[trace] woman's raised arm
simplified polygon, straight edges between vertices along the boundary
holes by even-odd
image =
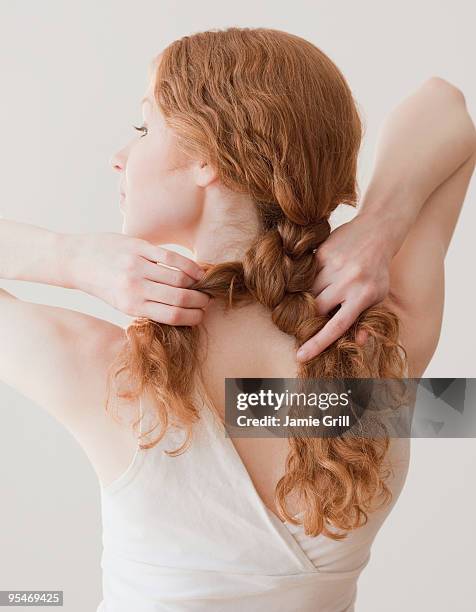
[[[159,322],[177,325],[193,325],[199,323],[203,314],[202,309],[209,303],[209,297],[201,292],[187,289],[200,278],[201,268],[195,261],[173,251],[132,236],[110,232],[75,234],[54,232],[42,227],[0,218],[0,279],[21,280],[41,283],[81,290],[101,299],[118,310],[134,317],[146,317]]]
[[[340,304],[340,308],[323,329],[301,346],[297,356],[300,361],[307,361],[325,349],[349,328],[363,310],[383,300],[393,292],[390,283],[390,269],[392,260],[401,248],[424,203],[434,191],[470,159],[476,149],[476,130],[467,109],[464,96],[460,90],[441,78],[432,77],[414,93],[405,99],[389,114],[382,127],[378,144],[373,175],[354,219],[336,228],[315,254],[319,262],[319,269],[313,288],[320,311],[325,314]],[[442,239],[448,244],[458,216],[433,215],[433,221],[441,225]],[[448,200],[448,207],[456,205]]]

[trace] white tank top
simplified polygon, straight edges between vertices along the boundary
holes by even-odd
[[[123,474],[101,490],[103,538],[102,569],[103,598],[96,612],[264,612],[354,612],[358,577],[369,561],[372,541],[397,500],[407,475],[410,453],[410,438],[392,438],[388,458],[394,470],[394,477],[387,482],[393,493],[393,501],[388,507],[371,513],[367,525],[349,533],[346,539],[337,541],[322,535],[315,537],[305,536],[302,525],[283,523],[261,500],[245,466],[221,422],[197,392],[195,393],[201,418],[194,426],[191,446],[182,454],[171,458],[162,451],[178,448],[184,440],[184,431],[170,427],[160,443],[149,449],[137,449],[132,462]],[[140,410],[145,414],[145,403],[142,397]]]

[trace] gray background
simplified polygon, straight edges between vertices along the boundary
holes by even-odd
[[[388,111],[427,78],[437,74],[462,88],[474,119],[476,94],[470,57],[474,57],[474,13],[469,2],[352,2],[330,1],[280,3],[242,0],[238,3],[137,1],[27,2],[0,1],[1,146],[0,151],[1,187],[0,215],[62,232],[122,231],[117,190],[118,176],[108,167],[111,154],[132,136],[132,125],[141,121],[139,101],[145,91],[148,61],[170,41],[194,31],[230,26],[262,26],[282,29],[303,36],[321,48],[340,66],[363,110],[367,128],[358,170],[362,188],[366,187],[370,174],[378,128]],[[67,612],[94,611],[101,597],[99,490],[94,471],[75,439],[45,412],[4,384],[0,384],[0,490],[0,589],[64,589]],[[422,610],[463,612],[474,608],[474,526],[476,447],[474,439],[416,440],[413,444],[409,477],[396,507],[374,542],[372,560],[359,581],[358,612]],[[474,354],[476,332],[471,318],[476,310],[474,283],[468,277],[468,259],[474,260],[475,190],[473,178],[446,262],[446,303],[440,343],[425,377],[476,377]],[[75,309],[125,325],[130,319],[96,299],[76,291],[22,281],[0,281],[1,286],[23,299]],[[335,215],[334,225],[348,219],[353,213],[348,209]]]

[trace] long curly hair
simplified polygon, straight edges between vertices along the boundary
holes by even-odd
[[[274,325],[296,339],[296,348],[318,332],[336,311],[319,315],[311,288],[317,272],[315,250],[330,234],[329,214],[341,203],[356,207],[358,199],[357,160],[364,128],[352,92],[337,66],[317,47],[296,35],[272,29],[235,27],[187,35],[167,46],[153,63],[154,97],[169,127],[173,129],[184,152],[207,160],[216,169],[220,183],[232,191],[250,195],[258,213],[259,231],[242,260],[215,264],[200,262],[206,269],[205,276],[191,287],[225,303],[225,310],[258,301],[269,310]],[[278,482],[274,496],[280,515],[293,524],[303,524],[307,535],[324,534],[336,540],[346,537],[346,532],[365,524],[378,499],[381,506],[391,501],[392,493],[385,481],[389,473],[384,467],[384,459],[389,446],[389,437],[290,437],[285,475]],[[184,444],[168,454],[173,455],[186,451],[191,441],[194,423],[201,417],[192,397],[201,369],[197,358],[203,326],[177,326],[159,323],[145,318],[136,318],[126,329],[126,340],[111,369],[108,387],[114,383],[117,396],[133,400],[146,390],[154,395],[157,424],[143,436],[159,427],[157,439],[140,445],[146,449],[158,444],[173,421],[187,432]],[[399,342],[399,318],[382,304],[365,309],[345,334],[319,355],[298,367],[298,378],[400,378],[405,375],[406,352]],[[287,496],[297,492],[303,508],[302,523],[287,510]],[[356,342],[356,332],[361,329],[370,335],[365,349]],[[128,385],[122,393],[116,385],[120,372],[128,373]],[[343,531],[339,533],[329,530],[330,525]]]

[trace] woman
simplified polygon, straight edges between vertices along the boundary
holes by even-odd
[[[475,163],[476,136],[461,92],[441,79],[432,78],[390,115],[383,132],[375,172],[355,220],[330,234],[329,216],[340,203],[357,204],[356,168],[363,127],[350,91],[338,68],[319,49],[301,38],[276,30],[234,28],[196,34],[174,42],[157,58],[146,95],[141,135],[113,157],[112,164],[120,172],[125,235],[62,235],[5,220],[1,222],[2,277],[45,282],[88,291],[137,318],[126,330],[79,312],[24,302],[2,291],[2,379],[44,407],[72,431],[91,460],[101,484],[104,535],[102,611],[203,610],[354,610],[357,577],[369,561],[371,543],[402,489],[408,467],[409,439],[239,438],[231,442],[223,430],[225,377],[421,377],[438,343],[443,303],[443,262]],[[348,326],[340,321],[338,338],[317,356],[296,364],[295,349],[313,341],[347,305],[343,295],[352,295],[347,277],[366,287],[368,306]],[[155,245],[172,242],[189,248],[206,272],[200,279],[197,263]],[[371,281],[361,280],[367,253],[373,252]]]

